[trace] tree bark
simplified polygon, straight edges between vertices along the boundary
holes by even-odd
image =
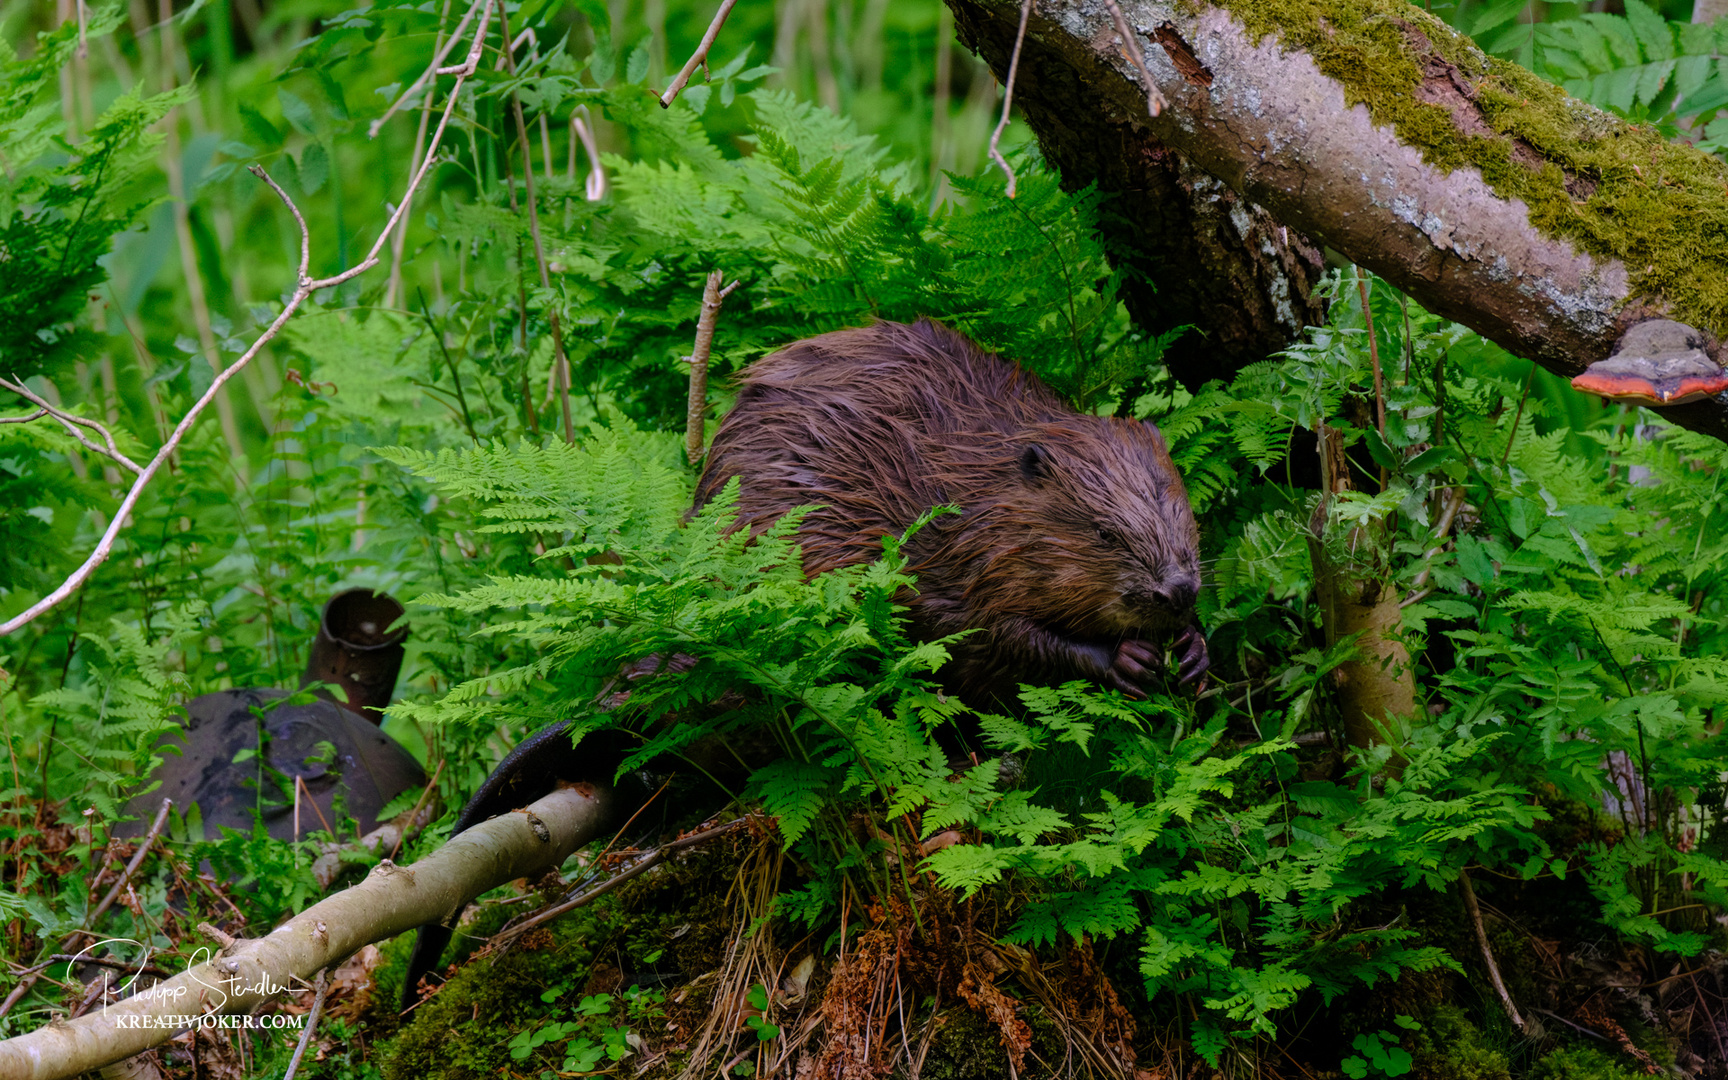
[[[1155,119],[1102,0],[1034,0],[1014,95],[1050,162],[1076,187],[1093,181],[1116,193],[1159,293],[1128,297],[1133,316],[1152,330],[1193,321],[1205,335],[1172,358],[1184,381],[1227,376],[1295,337],[1297,320],[1313,320],[1314,250],[1320,243],[1385,278],[1430,309],[1568,378],[1609,354],[1626,328],[1649,317],[1670,317],[1702,330],[1719,362],[1728,305],[1728,164],[1574,100],[1525,71],[1484,56],[1467,38],[1403,0],[1319,0],[1302,4],[1225,0],[1208,3],[1123,0],[1122,7],[1168,108]],[[1017,0],[949,0],[961,39],[1004,78],[1021,14]],[[1664,410],[1675,423],[1728,439],[1728,407],[1715,399]]]

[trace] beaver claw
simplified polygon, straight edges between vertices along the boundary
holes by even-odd
[[[1175,638],[1171,647],[1178,658],[1179,683],[1183,685],[1202,681],[1210,665],[1207,641],[1202,630],[1196,625],[1190,625]]]
[[[1137,701],[1148,697],[1142,686],[1162,665],[1162,651],[1144,640],[1130,639],[1120,643],[1105,682]],[[1170,648],[1176,655],[1176,671],[1179,683],[1183,685],[1202,679],[1210,664],[1206,639],[1198,626],[1190,625],[1172,641]]]
[[[1147,695],[1141,686],[1160,665],[1160,654],[1148,642],[1136,639],[1122,641],[1117,649],[1113,664],[1106,676],[1106,683],[1120,690],[1128,697],[1142,701]]]

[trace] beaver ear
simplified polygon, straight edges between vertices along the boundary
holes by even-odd
[[[1033,443],[1027,446],[1020,456],[1019,464],[1023,479],[1028,483],[1037,484],[1051,477],[1053,471],[1051,455],[1041,444]]]

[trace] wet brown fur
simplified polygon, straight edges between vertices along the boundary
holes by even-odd
[[[939,325],[922,319],[916,324],[881,323],[799,341],[755,363],[740,375],[738,402],[716,434],[697,493],[697,507],[714,497],[734,474],[741,477],[740,521],[758,532],[795,505],[821,504],[800,526],[808,574],[881,557],[883,536],[900,534],[932,506],[954,504],[963,512],[936,518],[905,549],[918,589],[908,600],[916,632],[926,638],[978,628],[956,648],[941,680],[972,704],[1012,703],[1018,683],[1090,678],[1134,692],[1158,653],[1148,644],[1176,637],[1199,642],[1197,671],[1182,665],[1186,679],[1204,670],[1204,641],[1191,627],[1199,579],[1198,534],[1186,493],[1158,429],[1146,422],[1078,414],[1031,374]]]

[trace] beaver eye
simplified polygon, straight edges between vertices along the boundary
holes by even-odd
[[[1115,532],[1101,524],[1097,526],[1097,533],[1099,540],[1107,545],[1115,546],[1118,542],[1118,538]]]

